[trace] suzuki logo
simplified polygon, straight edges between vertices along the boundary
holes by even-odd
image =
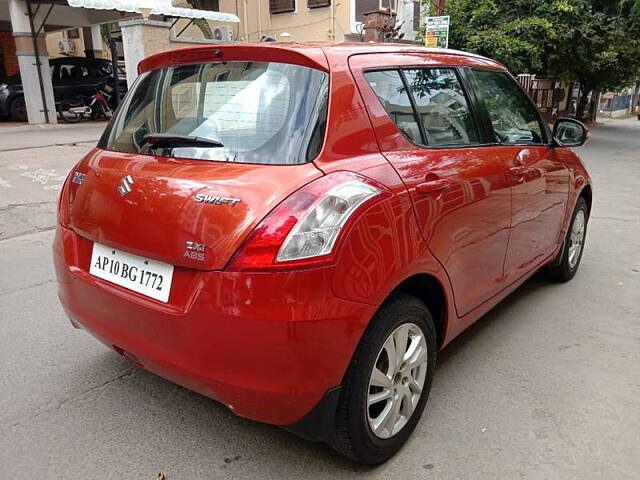
[[[120,196],[124,196],[132,191],[131,186],[134,182],[133,178],[129,175],[127,175],[120,180],[120,186],[118,187],[118,191],[120,195]]]
[[[80,185],[83,184],[83,183],[86,178],[86,174],[79,172],[75,171],[72,178],[72,183]]]

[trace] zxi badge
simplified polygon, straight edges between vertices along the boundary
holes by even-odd
[[[205,252],[204,254],[206,248],[205,244],[202,244],[191,241],[186,241],[186,250],[183,256],[194,260],[203,261],[205,260]]]
[[[131,175],[127,175],[120,180],[120,186],[118,187],[118,191],[120,195],[120,196],[124,196],[132,191],[131,186],[134,182],[133,177],[132,179]]]

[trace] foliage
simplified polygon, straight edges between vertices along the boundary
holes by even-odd
[[[585,94],[595,90],[617,89],[632,84],[640,75],[640,0],[448,0],[446,14],[451,15],[450,47],[478,53],[499,60],[516,73],[533,73],[543,76],[556,76],[565,79],[579,81]]]
[[[105,24],[101,24],[100,26],[100,30],[102,39],[105,44],[109,44],[111,38],[112,24],[107,23]]]
[[[613,90],[632,84],[640,75],[640,1],[618,0],[579,0],[580,6],[567,18],[566,39],[556,56],[558,66],[550,70],[551,73],[579,80],[584,90]]]

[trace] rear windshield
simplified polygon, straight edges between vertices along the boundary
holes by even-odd
[[[319,154],[324,138],[328,91],[328,74],[311,68],[283,63],[265,62],[221,62],[161,68],[144,73],[137,80],[105,132],[98,146],[106,150],[213,161],[267,164],[301,164],[312,160]],[[159,136],[168,140],[154,143],[152,139]]]

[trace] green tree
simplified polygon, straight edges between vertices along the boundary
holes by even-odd
[[[583,119],[589,94],[609,89],[616,89],[632,84],[640,75],[640,0],[448,0],[446,13],[451,16],[450,47],[478,53],[499,60],[515,73],[533,73],[543,76],[556,76],[567,80],[581,82],[581,101],[578,107],[578,116]]]

